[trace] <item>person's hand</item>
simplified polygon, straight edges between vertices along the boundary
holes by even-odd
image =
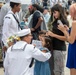
[[[54,37],[55,34],[53,32],[49,31],[46,33],[48,36]]]
[[[36,44],[32,44],[35,46],[36,48]]]
[[[5,53],[7,51],[7,47],[5,46],[4,45],[2,49]]]
[[[46,50],[42,50],[42,52],[46,53],[48,51]]]
[[[24,29],[28,29],[28,26],[24,26]]]
[[[35,29],[33,28],[31,28],[31,31],[35,31]]]
[[[63,26],[65,27],[68,32],[69,29],[70,28],[66,25]]]
[[[22,20],[25,22],[28,22],[28,18],[26,18]]]
[[[70,29],[65,25],[58,25],[58,29],[64,33],[66,31]]]

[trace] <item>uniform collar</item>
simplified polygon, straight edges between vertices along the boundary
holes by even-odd
[[[27,43],[28,42],[23,41],[19,41],[17,42],[13,45],[13,49],[23,49],[24,47]]]
[[[27,42],[23,41],[19,41],[16,43],[20,43],[18,44],[22,43],[25,44],[26,43],[27,45]]]
[[[17,13],[14,14],[11,10],[7,13],[9,14],[13,14],[16,15]]]

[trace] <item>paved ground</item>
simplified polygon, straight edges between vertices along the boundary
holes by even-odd
[[[65,68],[65,75],[70,75],[70,72],[68,68]]]
[[[0,75],[4,75],[4,71],[3,68],[0,68]]]
[[[68,68],[65,68],[65,75],[70,75],[69,70]],[[2,68],[0,68],[0,75],[4,75],[4,69]]]

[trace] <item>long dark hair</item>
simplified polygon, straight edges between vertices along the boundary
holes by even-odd
[[[45,44],[46,42],[45,47],[48,48],[51,52],[53,48],[52,47],[52,41],[50,37],[46,36],[44,36],[45,42]]]
[[[62,20],[62,21],[67,19],[65,14],[65,10],[61,5],[57,4],[55,5],[51,8],[51,12],[53,13],[54,11],[58,11],[60,13],[60,17],[58,19]]]

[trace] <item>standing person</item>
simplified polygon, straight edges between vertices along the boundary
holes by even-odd
[[[2,34],[2,26],[0,24],[0,60],[2,57],[2,48],[1,44]],[[0,17],[1,15],[1,9],[3,5],[4,1],[1,0],[0,3]]]
[[[65,27],[60,25],[59,24],[58,29],[62,31],[66,37],[67,41],[69,42],[68,51],[67,64],[66,66],[70,69],[70,75],[76,75],[76,13],[75,15],[76,11],[76,8],[75,10],[76,6],[76,3],[75,3],[71,5],[70,8],[70,14],[73,21],[72,22],[72,26],[70,32],[70,36],[67,30],[66,25]]]
[[[5,3],[7,4],[2,5],[2,7],[0,9],[0,36],[2,40],[2,33],[3,21],[4,17],[7,13],[10,7],[8,6],[9,2],[9,0],[5,0]]]
[[[17,43],[12,46],[8,48],[6,56],[4,61],[5,75],[7,74],[8,75],[35,75],[32,73],[34,72],[30,70],[33,69],[33,68],[29,66],[33,57],[34,58],[37,60],[45,62],[47,60],[51,57],[51,56],[50,52],[44,53],[42,52],[31,44],[29,43],[31,43],[32,35],[30,29],[26,29],[22,30],[15,34],[19,37],[20,37],[21,41],[17,42],[15,42]]]
[[[65,14],[62,6],[58,4],[57,4],[53,6],[51,10],[53,14],[54,18],[54,22],[52,24],[53,28],[52,26],[52,31],[48,31],[47,34],[52,37],[53,49],[54,63],[54,74],[57,75],[64,75],[64,71],[65,63],[64,65],[66,53],[66,46],[65,42],[66,38],[63,33],[59,30],[58,29],[58,23],[59,25],[58,21],[62,22],[64,24],[62,25],[67,25],[68,27],[69,23],[68,22]]]
[[[42,0],[43,2],[43,7],[47,7],[47,4],[48,0]]]
[[[0,24],[1,30],[0,28],[1,32],[2,34],[2,30],[4,19],[4,17],[10,9],[10,5],[9,4],[10,0],[5,0],[5,3],[7,3],[3,5],[0,12]]]
[[[34,71],[34,75],[51,75],[50,69],[49,62],[48,60],[44,62],[36,60],[35,63]],[[50,51],[49,50],[51,51],[52,50],[52,46],[51,39],[49,37],[45,36],[44,36],[40,38],[41,43],[42,41],[42,46],[44,47],[40,48],[41,51],[46,53]],[[45,33],[42,34],[43,36],[44,34]],[[41,34],[39,35],[41,36]]]
[[[36,4],[33,4],[32,7],[33,16],[29,24],[29,29],[30,27],[33,35],[33,39],[38,39],[38,34],[40,30],[41,32],[41,29],[45,29],[46,30],[47,29],[45,24],[41,24],[44,23],[43,16],[41,12],[39,11],[42,11],[43,12],[41,7]]]
[[[27,26],[28,26],[32,17],[33,12],[32,11],[32,5],[29,5],[28,8],[28,12],[25,17],[24,21]]]
[[[51,15],[50,15],[48,7],[45,7],[44,9],[43,16],[44,14],[44,18],[46,25],[47,25],[49,21]]]
[[[21,5],[21,1],[19,0],[10,0],[10,3],[11,9],[4,18],[3,28],[2,35],[3,33],[2,40],[4,45],[6,46],[6,42],[7,38],[11,36],[20,30],[21,30],[18,22],[20,22],[18,20],[19,18],[17,14],[16,13],[20,11]]]
[[[2,6],[2,8],[1,8],[1,15],[0,15],[0,27],[1,27],[0,31],[1,30],[1,33],[2,33],[2,27],[3,27],[4,18],[6,14],[8,13],[8,11],[10,11],[11,10],[11,7],[10,7],[10,0],[5,0],[5,4]],[[21,19],[20,15],[19,15],[19,18]],[[18,13],[21,14],[21,13]],[[21,20],[20,21],[21,21]]]
[[[1,16],[1,9],[4,4],[4,1],[0,1],[0,18]],[[2,32],[2,27],[0,23],[0,42],[1,44],[1,40]],[[1,22],[1,18],[0,20]]]
[[[10,5],[9,5],[10,0],[5,0],[5,2],[6,4],[5,4],[1,7],[1,11],[0,11],[0,33],[1,33],[0,37],[1,37],[1,46],[3,48],[3,44],[2,44],[2,28],[3,28],[4,17],[10,9]],[[4,58],[4,52],[2,51],[2,53]],[[2,49],[2,50],[4,50]],[[6,48],[5,48],[6,49]]]

